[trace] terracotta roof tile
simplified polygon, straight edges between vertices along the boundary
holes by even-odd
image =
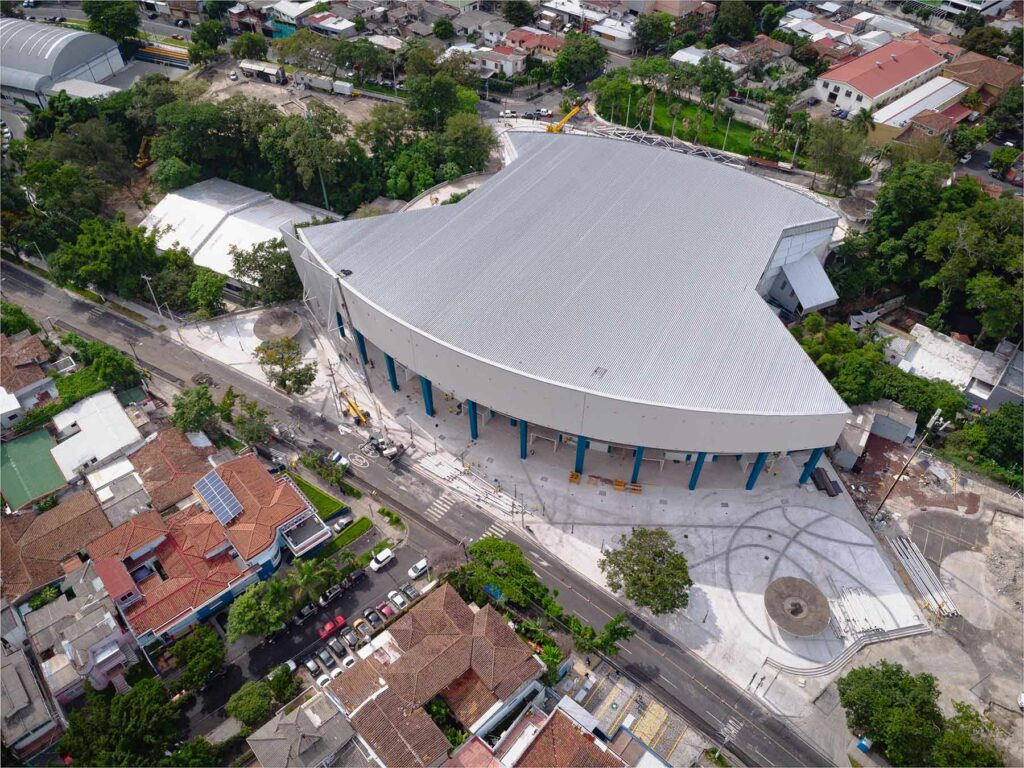
[[[61,577],[64,573],[61,563],[84,549],[97,536],[111,529],[97,501],[90,491],[81,491],[65,497],[54,509],[33,516],[30,512],[14,518],[5,515],[0,525],[2,529],[2,593],[12,604],[28,593]]]
[[[1007,62],[999,61],[975,52],[968,52],[955,61],[946,65],[943,73],[947,76],[977,88],[987,85],[1003,90],[1013,85],[1019,85],[1024,71],[1021,67]]]
[[[364,705],[350,720],[358,734],[368,742],[381,761],[389,768],[414,768],[438,764],[447,757],[449,744],[445,736],[422,707],[410,705],[391,690],[386,690],[378,697]]]
[[[914,41],[897,40],[882,46],[851,61],[837,65],[820,75],[821,79],[831,82],[845,83],[871,98],[880,96],[895,87],[944,62],[943,58],[921,43]]]
[[[88,553],[92,559],[96,560],[106,557],[112,557],[122,560],[159,538],[167,535],[168,527],[157,511],[148,510],[135,516],[91,542],[88,547]]]
[[[515,768],[621,768],[626,765],[619,757],[609,750],[599,747],[593,734],[584,732],[574,721],[559,710],[555,710],[527,748],[514,764]]]
[[[38,335],[32,335],[16,341],[0,333],[0,386],[12,394],[47,377],[40,364],[48,360],[49,352]]]
[[[309,509],[310,504],[284,476],[276,478],[268,472],[255,454],[248,454],[218,466],[215,470],[240,503],[243,509],[226,527],[228,535],[241,557],[248,561],[272,545],[277,535],[278,528]]]
[[[499,700],[473,670],[469,670],[441,691],[440,695],[450,708],[458,721],[468,727],[473,724]]]
[[[191,495],[193,485],[212,468],[207,458],[216,448],[198,448],[191,443],[185,434],[175,428],[162,431],[129,457],[151,498],[155,509],[162,511]]]

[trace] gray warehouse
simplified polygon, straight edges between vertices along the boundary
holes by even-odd
[[[65,90],[80,95],[99,95],[110,90],[96,85],[124,69],[125,64],[116,43],[107,37],[66,27],[39,23],[13,18],[2,18],[0,24],[0,94],[7,99],[20,99],[43,106],[49,95]]]

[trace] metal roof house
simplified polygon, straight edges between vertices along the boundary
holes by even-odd
[[[65,84],[68,90],[74,90],[75,81],[99,83],[122,70],[125,65],[117,45],[107,37],[61,26],[49,25],[13,18],[2,18],[0,22],[0,58],[3,62],[0,72],[0,89],[5,97],[27,99],[44,106],[47,95],[59,92]]]
[[[622,446],[635,453],[634,480],[646,450],[668,460],[695,461],[692,486],[707,455],[750,456],[758,476],[770,452],[818,451],[834,443],[850,411],[792,337],[765,300],[785,266],[798,262],[827,281],[821,266],[838,219],[831,209],[768,180],[699,158],[602,138],[513,132],[507,136],[516,159],[459,204],[283,232],[304,285],[309,308],[340,346],[354,336],[361,356],[382,355],[394,390],[417,374],[428,415],[432,415],[435,388],[466,403],[473,439],[478,435],[477,405],[508,416],[519,425],[521,456],[526,459],[530,430],[544,429],[556,441],[576,445],[576,472],[582,472],[587,447]],[[820,298],[822,284],[808,280]]]

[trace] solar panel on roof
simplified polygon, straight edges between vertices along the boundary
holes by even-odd
[[[242,512],[243,507],[215,470],[212,470],[196,483],[196,489],[204,501],[215,515],[222,525],[226,525],[235,517]]]

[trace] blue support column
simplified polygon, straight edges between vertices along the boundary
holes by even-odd
[[[750,491],[754,489],[757,480],[765,465],[768,455],[767,453],[763,452],[758,454],[757,458],[752,466],[746,485],[746,490]]]
[[[575,472],[579,474],[583,473],[585,454],[587,449],[588,439],[581,435],[577,437],[577,444],[575,466]]]
[[[471,437],[472,440],[478,440],[478,429],[477,406],[475,401],[469,400],[467,401],[468,407],[468,416],[470,425]]]
[[[637,446],[635,453],[635,457],[631,481],[634,484],[638,482],[639,475],[644,453],[644,449],[643,446]]]
[[[385,354],[385,362],[390,385],[393,391],[399,391],[400,388],[398,383],[394,359],[389,355]]]
[[[337,329],[341,337],[345,338],[346,333],[342,316],[340,312],[336,312],[336,319]]]
[[[688,487],[691,491],[697,489],[698,480],[707,455],[705,452],[698,452],[696,462],[692,471]]]
[[[368,364],[369,361],[366,346],[365,339],[362,333],[355,328],[354,331],[361,360],[363,364]]]
[[[426,415],[432,418],[435,414],[432,393],[432,382],[421,374],[420,378],[421,388],[423,396]]]
[[[799,484],[803,484],[807,482],[824,452],[825,448],[817,448],[812,451],[809,459],[805,465],[799,480]]]
[[[527,442],[528,432],[528,425],[527,421],[520,419],[519,422],[520,446],[520,458],[524,460],[527,458],[528,440]]]

